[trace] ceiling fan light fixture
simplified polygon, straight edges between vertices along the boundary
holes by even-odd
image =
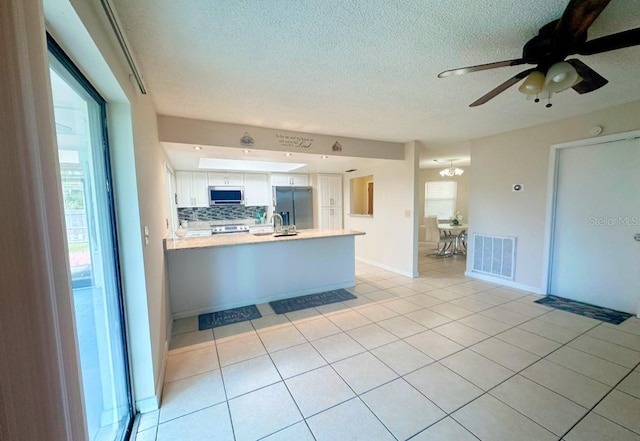
[[[525,78],[524,82],[520,85],[519,90],[522,93],[526,95],[535,95],[543,91],[544,84],[545,80],[545,76],[543,72],[537,70],[532,72]]]
[[[544,87],[547,91],[557,93],[565,90],[573,86],[576,82],[578,78],[578,74],[575,68],[570,63],[562,61],[552,65],[547,72],[544,84]]]

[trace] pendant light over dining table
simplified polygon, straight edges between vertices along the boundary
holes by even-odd
[[[454,168],[452,164],[453,161],[451,159],[450,163],[450,167],[444,169],[439,172],[439,174],[443,177],[448,177],[459,176],[463,174],[465,170],[458,168]]]

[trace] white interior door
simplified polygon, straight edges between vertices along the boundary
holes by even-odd
[[[634,238],[640,231],[640,138],[586,146],[560,149],[557,158],[556,194],[549,293],[555,295],[638,315],[640,304],[640,237]]]

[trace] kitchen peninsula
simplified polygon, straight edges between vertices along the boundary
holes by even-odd
[[[298,235],[288,236],[258,235],[247,233],[237,233],[179,239],[165,238],[165,251],[167,259],[171,309],[174,319],[254,304],[354,286],[355,282],[355,236],[366,233],[351,230],[312,229],[298,231]]]

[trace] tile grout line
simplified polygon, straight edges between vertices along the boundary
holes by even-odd
[[[512,371],[515,373],[486,391],[480,387],[464,377],[451,369],[447,366],[440,363],[440,361],[464,350],[471,347],[467,347],[459,351],[457,351],[447,356],[435,361],[435,363],[439,364],[450,371],[454,374],[465,380],[484,391],[481,395],[478,396],[466,403],[450,412],[451,413],[444,412],[450,417],[459,424],[467,430],[469,430],[462,424],[453,417],[453,413],[454,413],[466,406],[477,400],[483,396],[489,394],[493,398],[499,401],[519,414],[533,422],[535,424],[541,427],[545,430],[555,435],[555,434],[545,427],[530,418],[508,404],[503,402],[503,401],[489,393],[493,390],[522,372],[523,371],[534,364],[547,357],[551,354],[555,352],[565,346],[572,341],[583,335],[587,332],[594,328],[590,328],[567,342],[563,344],[545,356],[534,362],[517,371]],[[578,403],[577,403],[552,390],[547,388],[543,385],[538,385],[548,390],[559,395],[580,406],[585,408]],[[488,360],[498,364],[500,364],[488,358],[481,354],[477,354]],[[536,316],[538,317],[532,317],[523,324],[529,321],[534,320],[540,316]],[[512,329],[521,325],[516,325],[509,329]],[[554,311],[547,311],[544,315]],[[487,340],[486,338],[480,342]],[[597,325],[593,327],[600,326],[601,325]],[[537,382],[530,380],[537,384]],[[507,332],[508,330],[502,331]],[[440,409],[445,411],[442,408]],[[510,370],[512,369],[506,368]],[[583,374],[577,373],[581,375]],[[417,391],[421,393],[423,392]],[[429,398],[425,396],[425,398]],[[429,428],[427,427],[425,430]],[[509,342],[504,342],[507,343]],[[555,342],[558,343],[560,342]],[[563,435],[564,436],[567,434]]]
[[[427,327],[418,322],[417,322],[409,317],[405,317],[408,314],[415,311],[409,312],[405,314],[401,314],[394,310],[390,310],[398,314],[394,317],[404,317],[419,325],[424,327],[426,331],[422,331],[403,338],[399,337],[393,333],[390,333],[399,340],[381,345],[371,349],[363,348],[364,352],[350,356],[335,362],[336,363],[340,361],[348,359],[364,353],[368,353],[372,355],[375,359],[379,361],[397,375],[397,377],[389,381],[379,385],[361,394],[357,394],[351,387],[334,368],[332,363],[329,363],[325,356],[320,353],[320,355],[327,365],[332,367],[333,371],[344,381],[354,394],[354,397],[350,398],[350,399],[337,404],[316,414],[311,416],[314,416],[327,410],[351,400],[355,398],[359,398],[360,400],[379,421],[379,419],[377,416],[362,399],[361,396],[369,392],[385,385],[389,383],[398,379],[402,379],[403,381],[407,382],[404,376],[416,371],[425,367],[424,366],[408,373],[404,375],[400,375],[396,372],[382,360],[377,357],[372,351],[374,349],[392,344],[399,341],[403,341],[407,338],[413,335],[416,335],[422,332],[426,332],[428,330],[432,330],[442,337],[457,343],[455,340],[452,340],[446,336],[441,334],[436,331],[436,327],[437,328],[446,324],[439,325],[432,328]],[[561,343],[556,341],[555,343],[560,343],[560,346],[547,354],[536,361],[524,367],[516,372],[511,376],[484,392],[479,396],[449,413],[445,412],[445,416],[439,420],[433,423],[430,426],[415,434],[411,436],[414,437],[423,431],[428,429],[428,428],[456,412],[460,409],[493,390],[516,375],[518,375],[523,371],[528,368],[532,365],[540,361],[546,359],[550,355],[566,346],[570,347],[572,349],[603,360],[608,361],[598,356],[574,347],[568,345],[576,339],[584,335],[588,332],[603,324],[601,323],[581,332],[575,337],[571,339],[565,343]],[[429,295],[428,292],[441,289],[448,291],[448,290],[446,288],[463,284],[468,282],[464,278],[460,278],[458,282],[453,284],[440,287],[426,291],[415,291],[411,294],[405,293],[405,295],[398,293],[392,292],[390,293],[391,290],[400,287],[404,287],[409,284],[397,284],[396,286],[384,288],[381,288],[375,291],[383,291],[395,296],[391,298],[378,301],[371,299],[367,299],[371,301],[370,306],[379,305],[384,307],[384,303],[390,302],[396,300],[404,300],[413,303],[409,300],[406,300],[406,298],[418,295]],[[523,324],[539,318],[555,311],[556,310],[551,310],[534,317],[531,317],[527,320],[517,325],[513,325],[509,328],[497,334],[489,335],[485,338],[473,344],[468,346],[462,345],[464,347],[462,349],[451,354],[447,356],[426,365],[428,366],[434,363],[438,363],[449,370],[453,373],[468,381],[464,378],[441,363],[439,361],[444,359],[462,351],[465,349],[469,349],[478,355],[490,361],[501,365],[501,364],[487,357],[482,354],[476,352],[471,348],[476,345],[484,341],[488,340],[492,338],[496,338],[502,342],[511,346],[529,353],[529,351],[518,347],[510,343],[499,339],[497,336],[514,328],[517,328]],[[463,325],[468,326],[460,321],[466,317],[477,314],[482,315],[481,312],[487,310],[502,306],[509,303],[518,302],[525,304],[527,303],[521,302],[521,300],[528,296],[526,294],[516,298],[509,298],[506,302],[498,304],[490,304],[490,307],[484,310],[478,311],[470,311],[470,314],[456,319],[451,319],[447,317],[451,321],[445,324],[457,322]],[[469,298],[473,298],[474,295],[486,292],[499,287],[500,286],[492,286],[494,287],[485,288],[481,290],[477,291],[449,300],[441,302],[437,304],[445,304],[449,303],[454,306],[461,307],[457,305],[450,302],[452,302],[460,299]],[[277,367],[271,356],[271,352],[267,350],[265,345],[261,337],[261,333],[258,333],[256,329],[252,322],[252,327],[253,327],[262,345],[279,375],[281,380],[287,388],[289,395],[293,397],[282,375]],[[578,422],[574,424],[571,429],[562,436],[564,436],[584,418],[605,398],[626,378],[632,373],[633,373],[635,368],[633,368],[612,388],[598,402],[590,409],[587,412]],[[287,349],[309,343],[314,349],[317,353],[317,350],[313,344],[313,342],[306,337],[297,327],[294,322],[292,322],[290,318],[286,317],[289,321],[301,335],[302,335],[306,342],[284,348],[278,351],[273,351],[276,352],[283,351]],[[339,328],[341,332],[332,335],[344,334],[352,339],[354,339],[347,333],[349,332],[345,330],[336,325],[329,317],[332,313],[323,313],[318,310],[319,314],[318,318],[325,318],[335,325]],[[348,309],[357,313],[357,310],[360,308],[366,307],[366,305],[360,305],[353,307],[347,305]],[[373,324],[377,324],[379,326],[379,321],[371,321],[372,323],[367,324],[350,329],[351,330],[356,329]],[[228,403],[229,401],[228,396],[226,392],[226,386],[224,386],[224,378],[223,381],[223,387],[225,387],[225,396],[227,404],[227,408],[230,413],[229,405]],[[547,338],[521,328],[519,328],[521,331],[526,332],[541,338]],[[576,330],[571,328],[566,328],[562,326],[559,326],[553,323],[549,323],[560,328],[576,332]],[[430,310],[430,307],[423,307],[422,305],[414,304],[420,307],[417,311],[422,310]],[[593,337],[607,344],[615,345],[615,343],[610,342],[606,340],[603,340],[597,337]],[[573,370],[562,365],[559,365],[579,375],[585,376],[579,372]],[[544,385],[539,385],[542,387],[565,398],[567,398],[562,395],[545,387]],[[315,368],[292,377],[293,378],[299,375],[304,375],[304,374],[320,368]],[[308,419],[303,416],[304,421],[312,435],[315,438],[308,425],[306,421]],[[469,326],[470,330],[471,329],[478,332],[484,333],[485,332],[480,330]],[[629,333],[625,332],[627,331],[619,331],[629,335],[635,336],[637,334]],[[419,391],[418,392],[428,400],[432,402],[431,400]],[[455,420],[452,416],[452,419],[462,426],[466,430],[468,431],[468,429]],[[518,411],[505,403],[503,403],[510,408],[519,413]],[[299,412],[300,410],[295,399],[293,400],[297,407]],[[624,346],[616,345],[626,349],[633,350]],[[366,294],[357,294],[366,298],[367,298]],[[460,294],[453,291],[449,291],[453,293],[458,295]],[[386,426],[382,421],[380,421],[383,425],[386,429]],[[330,335],[316,340],[319,340],[323,338],[330,337]],[[496,399],[501,402],[500,400],[492,395],[492,397]],[[285,429],[290,426],[284,428],[279,430],[278,432]],[[414,347],[417,350],[424,354],[422,351]],[[520,414],[529,419],[525,414]],[[222,377],[222,365],[220,369]],[[216,355],[217,353],[217,342],[216,344]],[[385,329],[387,328],[382,327],[384,329],[388,332],[391,332]],[[361,346],[361,344],[357,341],[356,343]],[[586,377],[591,379],[597,381],[588,376]],[[231,419],[232,426],[233,430],[233,421]],[[156,427],[156,431],[159,426],[159,423]],[[491,320],[493,318],[485,316]],[[509,322],[504,324],[511,325]],[[532,354],[538,357],[538,354]],[[504,367],[510,370],[511,369],[505,366]],[[574,400],[568,400],[575,403]],[[251,357],[250,359],[257,358],[255,357]],[[539,384],[535,380],[534,383]],[[263,388],[259,388],[255,390],[259,390]],[[435,406],[442,410],[439,406]],[[536,424],[536,421],[531,420]],[[409,382],[408,384],[413,387]],[[387,280],[386,278],[381,280]],[[230,419],[232,417],[229,415]],[[467,309],[462,307],[460,308]],[[618,366],[625,367],[620,365]],[[299,413],[302,415],[302,412]],[[266,387],[271,385],[267,385]],[[297,424],[297,422],[293,424]],[[551,362],[550,360],[547,361]],[[472,382],[469,383],[473,384]],[[575,404],[579,405],[578,403]]]
[[[594,411],[596,407],[610,395],[614,390],[618,390],[617,387],[632,373],[640,366],[640,362],[639,362],[621,379],[599,400],[590,408],[588,410],[586,414],[584,415],[572,426],[562,435],[560,439],[562,439],[565,437],[587,416],[592,413],[595,413],[599,416],[606,419],[611,422],[630,431],[631,432],[640,435],[636,430],[631,429],[616,422],[603,415],[598,414]],[[619,392],[625,393],[623,390]]]
[[[250,323],[254,329],[268,356],[276,371],[280,377],[282,384],[283,384],[296,407],[302,419],[273,433],[261,438],[262,439],[284,430],[290,427],[303,421],[309,432],[312,436],[315,441],[316,437],[309,425],[306,418],[302,412],[296,400],[278,367],[273,358],[270,351],[267,350],[266,346],[262,340],[261,336],[258,332],[253,322]],[[286,348],[281,349],[283,350],[288,349],[292,347],[299,346],[303,344],[312,344],[306,337],[295,325],[286,314],[283,314],[291,324],[297,332],[301,334],[303,338],[308,341],[306,343],[302,343]]]
[[[490,392],[517,375],[520,375],[524,370],[533,365],[546,358],[550,355],[566,346],[571,342],[584,335],[592,329],[603,324],[601,323],[589,329],[563,344],[539,360],[518,371],[513,375],[489,389],[484,393],[454,411],[455,412],[465,406],[478,399],[484,395],[488,394],[508,407],[517,412],[551,433],[553,433],[550,430],[533,420],[529,417],[493,395]],[[534,380],[524,377],[538,385],[558,395],[587,410],[587,412],[570,428],[572,428],[589,414],[595,406],[590,409],[585,407],[569,398],[557,392],[550,389],[544,385],[540,384]],[[620,382],[636,369],[634,367],[630,372],[603,396],[596,405],[612,392]],[[596,380],[572,369],[559,365],[577,374],[582,375],[595,381]],[[559,439],[561,439],[565,437],[571,429],[562,435]],[[550,360],[546,360],[552,363],[557,364]],[[461,426],[461,423],[456,420]],[[598,381],[600,383],[604,385],[605,384]]]
[[[225,396],[225,402],[230,425],[231,427],[232,433],[234,440],[237,440],[235,429],[231,413],[229,399],[225,382],[224,378],[223,367],[220,361],[217,342],[216,343],[216,355],[218,360],[218,364],[220,367],[220,371],[221,381]],[[212,331],[214,335],[214,342],[215,340],[215,333],[212,327]]]

